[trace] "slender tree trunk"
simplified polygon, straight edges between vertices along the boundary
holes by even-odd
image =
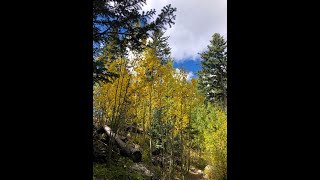
[[[179,126],[180,131],[180,135],[181,151],[181,170],[183,180],[184,178],[184,172],[183,168],[184,162],[184,157],[183,159],[184,153],[183,139],[182,135],[183,137],[182,129],[183,113],[182,109],[183,105],[182,98],[182,93],[181,95],[180,110],[180,124],[179,122],[180,128]]]
[[[117,115],[116,109],[117,105],[117,101],[118,89],[120,78],[122,77],[121,75],[119,79],[118,77],[117,80],[116,90],[115,93],[114,104],[112,112],[112,116],[110,124],[111,126],[112,127],[115,121],[115,119]],[[112,134],[109,138],[109,148],[108,161],[109,167],[111,164],[111,156],[113,145],[113,141]],[[121,72],[121,65],[120,67],[120,74]],[[120,102],[120,95],[119,97],[119,104]]]
[[[144,100],[143,101],[143,132],[146,132],[145,124],[145,120],[146,108],[145,104],[146,104]],[[145,133],[143,133],[143,140],[145,140]]]
[[[152,84],[151,83],[150,89],[149,101],[150,103],[149,110],[149,114],[150,126],[152,123]],[[150,159],[152,159],[152,137],[150,134]]]
[[[171,155],[170,153],[171,157],[171,162],[170,175],[170,179],[174,174],[174,156],[173,151],[174,147],[173,143],[174,145],[174,133],[173,135],[174,127],[171,132]]]
[[[191,148],[192,143],[191,145],[191,139],[190,135],[191,125],[192,111],[191,105],[190,104],[189,109],[190,112],[188,125],[190,128],[188,131],[188,139],[189,143],[188,141],[189,145],[188,154],[188,159],[187,172],[189,172],[190,166],[190,156],[191,152],[190,154]]]
[[[185,175],[184,170],[184,148],[182,134],[183,136],[182,131],[183,130],[180,130],[180,134],[181,138],[180,136],[181,150],[181,167],[182,179],[184,180],[184,173]]]
[[[152,139],[151,135],[149,141],[150,155],[150,160],[152,160]]]

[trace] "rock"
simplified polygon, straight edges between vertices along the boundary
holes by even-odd
[[[192,172],[196,172],[194,171],[196,170],[194,166],[190,165],[190,169]]]
[[[140,173],[145,176],[150,177],[152,177],[154,174],[149,170],[141,163],[134,163],[131,167],[131,169],[136,171]]]
[[[197,173],[201,175],[203,175],[204,174],[202,170],[198,170]]]

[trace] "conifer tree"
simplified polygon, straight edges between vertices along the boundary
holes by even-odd
[[[208,45],[208,50],[200,54],[202,59],[201,63],[202,69],[199,73],[199,89],[204,93],[207,102],[217,102],[222,104],[226,107],[227,99],[227,43],[221,35],[216,33],[212,36],[212,40],[210,41],[210,45]]]
[[[157,56],[159,60],[160,58],[161,64],[167,64],[171,59],[170,54],[171,56],[171,49],[167,41],[169,37],[170,36],[164,36],[164,31],[160,30],[156,31],[155,31],[151,37],[152,41],[149,44],[150,47],[155,50]]]
[[[94,72],[93,77],[94,83],[96,82],[103,81],[110,82],[110,77],[116,77],[114,73],[109,73],[108,69],[105,65],[107,61],[111,61],[120,57],[127,56],[128,50],[135,51],[140,51],[144,49],[145,45],[145,40],[150,36],[152,32],[162,29],[166,29],[165,25],[169,25],[171,27],[175,18],[174,12],[177,10],[169,4],[163,8],[158,16],[154,21],[150,21],[156,12],[154,9],[146,12],[140,12],[142,6],[146,4],[146,0],[93,0],[93,50],[94,54],[93,61],[94,61],[93,66]],[[106,51],[105,47],[111,45],[112,49],[108,48],[108,52],[113,52],[113,58],[104,59],[104,61],[98,62],[98,57],[103,55],[103,50]]]

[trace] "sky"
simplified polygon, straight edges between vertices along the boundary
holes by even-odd
[[[175,61],[174,66],[176,68],[182,68],[188,72],[188,79],[196,76],[196,71],[201,70],[200,59],[198,53],[205,51],[210,42],[211,36],[215,33],[219,33],[227,39],[227,0],[147,0],[147,5],[143,6],[143,12],[151,9],[155,9],[158,15],[161,11],[162,7],[169,4],[177,8],[175,24],[170,29],[169,26],[164,36],[171,36],[168,40],[172,55]]]

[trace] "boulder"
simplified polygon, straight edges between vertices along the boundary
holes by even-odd
[[[204,174],[202,170],[198,170],[197,173],[201,175],[203,175]]]
[[[152,177],[154,174],[149,170],[141,163],[134,163],[130,168],[133,170],[138,172],[142,174],[143,176]]]

